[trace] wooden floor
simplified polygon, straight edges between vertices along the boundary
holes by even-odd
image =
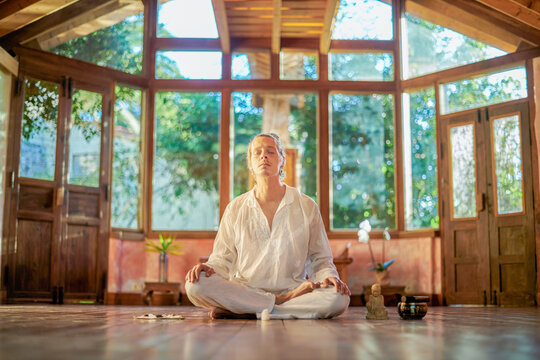
[[[388,308],[390,319],[386,321],[365,321],[366,307],[352,307],[343,315],[333,320],[278,320],[266,321],[244,320],[209,320],[206,311],[190,307],[149,307],[62,305],[0,305],[0,359],[228,359],[457,359],[540,359],[540,308],[431,307],[423,320],[411,321],[400,320],[394,308]],[[173,313],[185,315],[185,320],[137,320],[132,317],[146,313]]]

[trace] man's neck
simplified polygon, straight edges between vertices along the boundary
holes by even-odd
[[[280,201],[284,194],[286,189],[285,185],[280,182],[278,178],[262,178],[257,180],[257,186],[255,190],[255,196],[259,202],[264,203],[274,201]]]

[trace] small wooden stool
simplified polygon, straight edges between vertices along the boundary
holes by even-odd
[[[152,306],[152,296],[154,292],[172,293],[176,302],[176,305],[180,305],[182,298],[180,283],[164,282],[145,282],[145,286],[142,295],[144,304]]]

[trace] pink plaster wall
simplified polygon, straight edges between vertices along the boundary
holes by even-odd
[[[390,285],[406,285],[406,291],[412,293],[441,294],[441,286],[440,238],[426,238],[402,239],[393,239],[385,243],[386,260],[395,259],[395,263],[390,268]],[[146,281],[158,281],[158,254],[144,251],[144,242],[138,241],[119,240],[112,238],[110,242],[109,275],[108,292],[113,293],[140,293]],[[209,255],[212,250],[213,240],[182,240],[184,254],[180,256],[171,256],[169,260],[169,281],[181,283],[183,288],[185,274],[193,266],[198,263],[199,257]],[[374,273],[367,271],[368,263],[371,262],[367,244],[359,243],[356,239],[352,239],[348,255],[353,258],[353,263],[348,266],[348,283],[354,296],[363,293],[363,285],[371,285],[374,281]],[[335,256],[339,255],[346,247],[348,240],[331,240],[330,245]],[[372,239],[372,245],[375,256],[380,256],[382,240]]]

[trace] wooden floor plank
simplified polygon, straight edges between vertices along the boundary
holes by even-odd
[[[374,358],[379,359],[461,359],[465,358],[492,359],[537,359],[540,352],[540,308],[466,307],[431,307],[423,321],[406,321],[400,319],[395,308],[389,308],[389,321],[369,321],[365,319],[366,309],[362,307],[353,307],[340,317],[328,320],[277,320],[267,321],[245,320],[209,320],[207,311],[191,307],[156,307],[61,305],[0,305],[0,359],[59,359],[63,358],[92,359],[332,359]],[[137,320],[133,317],[145,313],[175,313],[184,315],[186,320]]]

